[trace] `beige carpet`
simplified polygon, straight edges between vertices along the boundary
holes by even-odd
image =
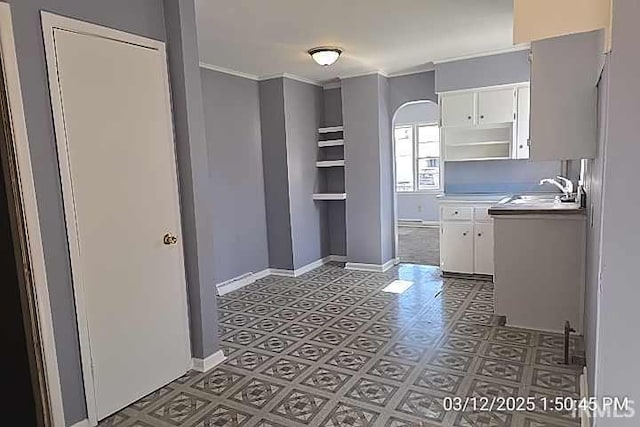
[[[399,255],[401,262],[418,264],[440,266],[439,241],[439,234],[440,232],[438,227],[414,227],[400,226],[398,229],[398,243]]]

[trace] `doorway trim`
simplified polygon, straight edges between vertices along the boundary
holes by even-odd
[[[64,411],[50,301],[40,223],[26,124],[17,60],[10,4],[0,1],[0,54],[2,58],[11,122],[11,128],[17,165],[21,199],[23,206],[24,222],[28,239],[28,252],[37,306],[38,329],[41,339],[47,391],[53,427],[65,427]]]
[[[173,143],[175,144],[175,133],[173,127],[173,117],[170,96],[169,77],[165,43],[160,41],[114,29],[42,11],[41,17],[52,109],[53,115],[64,208],[71,263],[71,269],[79,337],[82,372],[89,425],[97,425],[97,407],[94,375],[93,377],[88,321],[86,313],[85,292],[78,266],[80,261],[79,238],[75,223],[75,215],[70,164],[64,119],[62,101],[60,93],[57,62],[52,58],[56,58],[54,31],[59,30],[100,37],[158,51],[162,57],[162,71],[165,83],[164,90],[168,99],[166,115],[169,124]],[[191,354],[187,296],[186,287],[183,294],[185,318],[186,354]],[[185,362],[186,366],[191,366],[191,356]],[[178,184],[176,180],[174,191],[178,192]]]

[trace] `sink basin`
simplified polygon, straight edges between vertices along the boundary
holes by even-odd
[[[525,204],[529,205],[550,204],[561,204],[561,196],[559,195],[539,194],[541,195],[515,195],[507,199],[504,203],[515,204],[520,205]]]
[[[575,202],[563,202],[561,199],[562,196],[558,194],[531,194],[527,195],[515,195],[502,199],[494,208],[498,209],[539,210],[549,211],[566,210],[575,210],[579,208],[579,204]]]

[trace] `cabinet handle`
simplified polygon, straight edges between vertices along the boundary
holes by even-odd
[[[467,232],[463,232],[463,236],[466,236],[467,234]]]
[[[458,215],[460,213],[458,211],[454,211],[454,215]]]
[[[468,116],[467,119],[470,120],[472,119],[472,116]]]
[[[481,114],[480,119],[484,119],[484,115],[482,115]]]
[[[478,233],[478,237],[481,237],[482,235],[482,233]]]

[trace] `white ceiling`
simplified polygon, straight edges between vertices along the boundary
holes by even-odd
[[[432,61],[503,50],[512,47],[513,0],[228,0],[196,0],[200,59],[202,63],[260,78],[288,73],[318,82],[376,71],[391,74],[429,67]],[[327,68],[315,64],[305,51],[319,45],[341,46],[346,51],[335,65]]]

